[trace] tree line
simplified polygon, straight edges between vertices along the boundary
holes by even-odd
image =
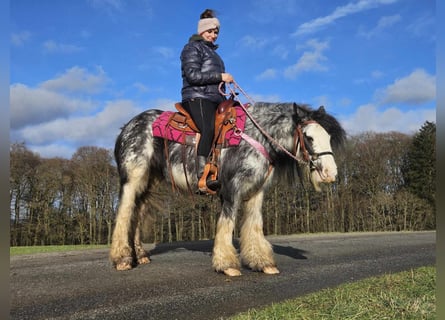
[[[265,235],[319,232],[396,231],[435,229],[435,183],[436,125],[428,121],[413,136],[396,132],[382,133],[368,132],[349,137],[341,151],[337,149],[335,156],[339,172],[337,182],[325,187],[321,193],[313,191],[308,181],[296,181],[291,185],[279,183],[269,189],[263,205],[264,231]],[[10,246],[78,244],[109,244],[118,203],[119,191],[118,175],[111,150],[91,146],[79,148],[70,159],[56,158],[43,158],[28,149],[24,143],[14,143],[10,147]],[[145,217],[145,225],[143,238],[145,242],[164,242],[211,239],[215,236],[220,205],[218,197],[190,195],[172,195],[172,187],[166,184],[156,192],[157,204],[150,209],[155,214]]]

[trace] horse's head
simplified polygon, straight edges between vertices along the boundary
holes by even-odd
[[[324,107],[320,107],[319,109],[314,111],[297,106],[296,108],[297,112],[298,120],[296,148],[296,156],[300,158],[307,165],[310,170],[310,180],[316,191],[321,191],[320,183],[331,183],[335,181],[337,174],[337,166],[335,161],[331,143],[338,144],[344,140],[345,135],[344,131],[336,120],[325,112]]]

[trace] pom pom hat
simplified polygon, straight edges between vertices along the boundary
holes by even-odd
[[[199,35],[208,30],[215,29],[215,28],[218,29],[220,28],[220,23],[218,19],[214,17],[212,18],[208,18],[200,19],[198,23],[197,33],[199,34]]]

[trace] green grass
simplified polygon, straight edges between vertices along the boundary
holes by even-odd
[[[373,319],[377,320],[390,319],[405,320],[436,319],[436,299],[435,295],[436,283],[436,267],[422,267],[410,271],[371,278],[330,289],[327,289],[278,304],[273,304],[263,309],[253,309],[231,318],[233,320],[262,320],[287,319],[316,320],[321,319],[325,320],[332,319],[350,320],[354,319]]]
[[[10,256],[28,254],[43,253],[58,252],[78,250],[97,249],[106,248],[110,247],[107,245],[59,245],[55,246],[30,246],[10,247]]]

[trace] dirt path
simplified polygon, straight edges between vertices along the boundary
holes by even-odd
[[[19,256],[10,257],[10,273],[11,319],[208,319],[220,319],[254,307],[261,306],[343,283],[385,273],[396,272],[416,267],[435,264],[436,232],[416,232],[412,233],[373,233],[309,235],[268,237],[274,246],[275,256],[281,273],[275,277],[242,269],[242,277],[230,278],[211,270],[211,241],[163,244],[156,247],[150,246],[152,263],[124,272],[116,272],[108,262],[108,250],[99,250]]]

